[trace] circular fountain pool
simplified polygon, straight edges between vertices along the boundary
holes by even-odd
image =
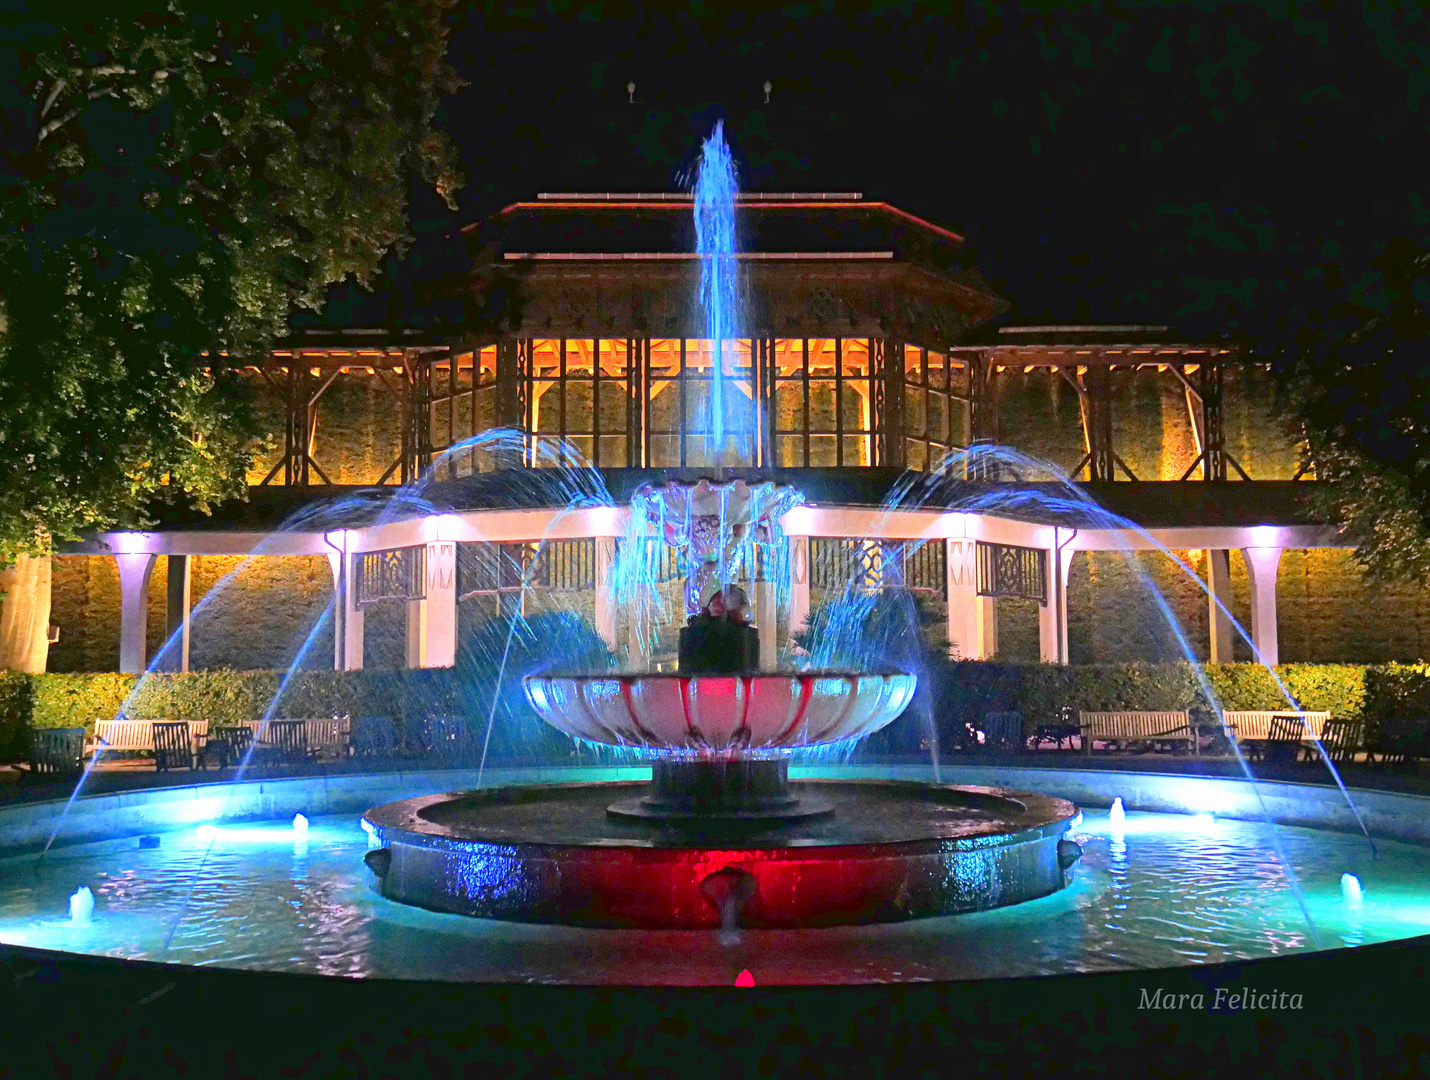
[[[1047,897],[995,910],[886,925],[744,932],[607,930],[513,923],[428,912],[381,898],[361,861],[369,842],[356,813],[314,817],[305,839],[286,821],[164,833],[158,848],[141,848],[136,837],[53,849],[41,862],[33,855],[0,859],[0,941],[46,949],[185,964],[369,978],[583,985],[728,985],[747,968],[759,984],[846,984],[1007,977],[1206,964],[1397,939],[1430,933],[1430,849],[1382,840],[1374,862],[1364,837],[1284,826],[1280,833],[1318,935],[1314,940],[1263,824],[1186,815],[1129,813],[1120,829],[1095,810],[1072,832],[1086,851],[1068,888]],[[76,925],[68,919],[68,898],[80,885],[92,888],[96,901],[92,925]],[[1355,873],[1365,889],[1359,905],[1343,896],[1341,878]]]

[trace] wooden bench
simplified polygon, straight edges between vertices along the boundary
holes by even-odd
[[[1275,734],[1277,742],[1285,741],[1285,733],[1289,724],[1293,728],[1300,721],[1299,742],[1308,748],[1308,754],[1314,750],[1314,741],[1322,738],[1327,723],[1331,718],[1329,711],[1280,710],[1247,710],[1227,711],[1223,713],[1223,723],[1229,737],[1254,757],[1264,755]],[[1292,738],[1293,743],[1297,733],[1293,731]],[[1279,729],[1273,733],[1273,724]]]
[[[129,752],[154,750],[152,739],[153,720],[120,719],[94,721],[94,735],[86,740],[86,752],[124,751]],[[208,721],[189,721],[190,734],[196,753],[202,746],[208,734]]]
[[[301,719],[273,718],[265,721],[249,721],[244,724],[252,731],[259,747],[277,751],[277,755],[289,761],[305,760],[316,755],[338,758],[345,757],[350,736],[350,721],[346,718],[307,718]]]
[[[1095,739],[1107,742],[1168,742],[1189,744],[1194,756],[1199,756],[1198,740],[1187,711],[1146,712],[1101,712],[1080,710],[1078,715],[1081,741],[1084,752],[1090,755]]]

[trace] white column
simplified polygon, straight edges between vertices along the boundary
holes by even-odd
[[[617,598],[615,594],[616,583],[614,577],[617,538],[612,536],[596,536],[595,541],[595,630],[613,652],[618,648],[617,633]]]
[[[792,536],[787,539],[790,546],[790,587],[789,634],[791,639],[806,626],[809,614],[810,600],[809,536]]]
[[[146,669],[147,596],[150,579],[157,557],[151,554],[115,554],[121,589],[121,622],[119,668],[122,673],[141,673]]]
[[[1069,660],[1068,645],[1068,618],[1067,585],[1070,566],[1074,552],[1070,545],[1059,550],[1055,548],[1047,552],[1048,568],[1048,600],[1039,610],[1040,659],[1046,663],[1067,664]]]
[[[330,553],[328,557],[335,581],[334,620],[334,670],[360,670],[363,666],[364,630],[362,609],[356,607],[356,564],[361,557],[359,553]]]
[[[1225,549],[1208,549],[1209,654],[1209,662],[1216,664],[1233,662],[1233,627],[1230,612],[1232,597],[1229,551]]]
[[[776,668],[777,638],[776,582],[760,577],[753,584],[754,594],[753,598],[755,620],[759,639],[760,670],[771,671]]]
[[[457,629],[456,563],[456,543],[449,542],[428,542],[425,553],[425,570],[424,599],[408,602],[407,621],[407,663],[409,668],[439,668],[455,666]]]
[[[1242,549],[1251,586],[1251,635],[1261,661],[1272,666],[1279,664],[1279,650],[1276,593],[1277,578],[1282,549],[1267,547]]]
[[[993,597],[980,597],[977,592],[977,554],[976,541],[969,539],[948,539],[946,557],[948,603],[947,628],[950,649],[958,659],[990,660],[996,651],[996,603]]]

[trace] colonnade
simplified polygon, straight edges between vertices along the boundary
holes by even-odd
[[[614,648],[617,644],[618,612],[628,600],[617,595],[613,569],[627,511],[610,507],[560,516],[542,511],[474,511],[325,534],[124,533],[100,537],[90,554],[107,548],[117,562],[121,591],[120,670],[135,673],[146,668],[147,594],[158,554],[168,555],[169,635],[175,638],[167,667],[187,670],[190,609],[188,561],[191,554],[326,554],[336,586],[334,668],[353,671],[363,666],[364,610],[355,587],[363,554],[401,547],[422,547],[425,578],[422,599],[407,600],[407,666],[414,668],[450,667],[455,663],[458,620],[457,546],[459,542],[530,542],[534,539],[595,539],[594,630]],[[945,545],[948,641],[955,656],[989,660],[998,652],[997,600],[979,592],[977,561],[979,543],[1018,545],[1042,551],[1047,596],[1039,606],[1040,657],[1047,663],[1068,663],[1068,574],[1077,551],[1208,550],[1209,656],[1213,663],[1232,660],[1230,550],[1241,550],[1251,586],[1250,635],[1259,659],[1278,664],[1277,574],[1284,549],[1347,546],[1330,530],[1316,526],[1197,527],[1159,530],[1083,530],[1039,525],[982,515],[931,511],[895,512],[839,507],[798,507],[783,519],[790,565],[788,626],[793,630],[805,624],[810,608],[810,543],[813,538],[912,540]],[[752,598],[763,656],[770,662],[777,652],[775,607],[776,583],[757,573]],[[632,624],[629,642],[633,660],[639,663],[642,633]]]

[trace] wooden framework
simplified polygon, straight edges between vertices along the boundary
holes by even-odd
[[[410,483],[436,462],[436,479],[449,479],[502,467],[568,465],[569,447],[600,468],[708,467],[702,411],[708,401],[712,351],[707,341],[682,337],[508,337],[464,346],[432,344],[306,344],[275,352],[252,370],[283,402],[283,450],[260,484],[332,485],[340,476],[321,451],[317,406],[342,375],[375,378],[392,396],[397,451],[376,483]],[[957,446],[999,441],[1000,374],[1044,369],[1077,392],[1086,451],[1071,475],[1093,481],[1139,480],[1117,450],[1112,381],[1116,372],[1154,367],[1178,380],[1185,394],[1197,454],[1181,478],[1220,481],[1249,474],[1226,448],[1224,430],[1225,366],[1236,354],[1230,346],[1177,344],[1000,344],[931,348],[883,337],[751,337],[726,344],[726,384],[753,439],[742,458],[752,467],[931,467]],[[529,437],[508,456],[471,449],[446,452],[495,427],[522,428]]]
[[[1244,480],[1251,479],[1241,464],[1226,451],[1224,431],[1224,369],[1236,354],[1236,348],[1216,345],[1156,344],[1088,344],[1033,344],[964,346],[952,348],[952,355],[967,364],[970,372],[970,433],[972,441],[998,442],[998,375],[1006,371],[1047,370],[1070,384],[1077,393],[1086,452],[1070,475],[1075,479],[1103,482],[1139,479],[1115,449],[1112,373],[1150,368],[1171,373],[1183,386],[1198,454],[1180,479],[1188,480],[1200,469],[1200,480],[1227,481],[1229,468]]]

